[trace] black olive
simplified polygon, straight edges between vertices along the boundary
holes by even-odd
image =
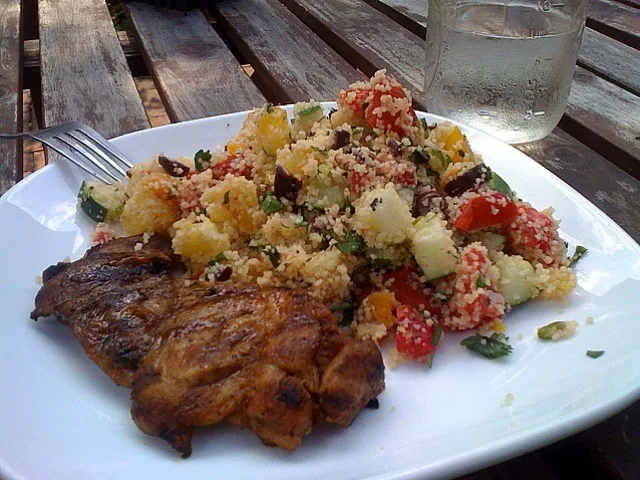
[[[331,149],[336,150],[345,146],[349,144],[351,136],[349,132],[340,128],[333,131],[332,136],[331,134],[332,140]]]
[[[375,398],[371,400],[366,404],[366,408],[373,409],[378,409],[379,407],[379,402],[377,398]]]
[[[467,171],[459,175],[445,185],[444,190],[447,195],[452,196],[457,196],[480,185],[490,180],[491,174],[490,168],[483,164],[480,164]]]
[[[397,141],[393,138],[389,138],[387,142],[387,146],[391,151],[394,156],[401,156],[400,146],[399,145]]]
[[[423,216],[427,214],[431,211],[431,206],[435,204],[435,203],[439,203],[442,198],[438,193],[434,191],[423,193],[417,196],[414,205],[414,217]]]
[[[225,281],[230,279],[233,272],[233,270],[231,266],[226,266],[221,270],[215,274],[215,280],[220,281]]]
[[[274,185],[274,193],[277,199],[284,198],[292,202],[295,202],[298,192],[302,186],[302,182],[294,176],[289,175],[283,167],[279,165],[276,166]]]
[[[158,158],[158,162],[162,167],[166,173],[173,177],[183,177],[191,170],[187,166],[175,160],[173,160],[161,155]]]

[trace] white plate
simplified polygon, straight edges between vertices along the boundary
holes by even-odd
[[[192,457],[184,461],[161,440],[143,435],[130,419],[128,390],[115,386],[85,355],[67,328],[54,320],[34,322],[29,319],[38,287],[33,278],[46,267],[68,256],[75,260],[86,251],[89,220],[76,213],[75,198],[80,178],[63,162],[50,165],[16,185],[0,199],[0,353],[0,477],[10,479],[99,479],[254,478],[269,479],[444,478],[459,475],[525,452],[583,429],[622,409],[640,396],[640,321],[640,247],[610,219],[570,187],[521,152],[479,131],[463,128],[475,150],[483,153],[487,164],[500,173],[521,196],[540,209],[552,205],[561,221],[563,238],[589,247],[589,254],[577,265],[578,287],[565,307],[553,302],[533,302],[515,309],[507,318],[514,354],[499,360],[486,360],[458,346],[463,335],[446,334],[431,371],[414,364],[386,372],[387,389],[380,397],[380,410],[364,410],[349,429],[321,425],[292,454],[264,446],[252,432],[224,425],[197,430]],[[191,155],[199,149],[221,145],[238,131],[245,114],[239,113],[147,130],[115,139],[114,143],[134,160],[142,160],[162,151],[169,155]],[[580,325],[573,339],[546,344],[535,339],[536,327],[558,319],[576,319]],[[598,360],[586,357],[586,349],[606,351]],[[501,406],[508,392],[516,396],[511,406]],[[591,327],[584,323],[589,315],[596,321]],[[427,115],[429,123],[443,119]]]

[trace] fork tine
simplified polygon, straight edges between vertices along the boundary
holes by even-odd
[[[77,135],[73,132],[65,132],[64,134],[72,138],[84,147],[93,154],[97,155],[101,158],[123,177],[126,176],[126,171],[117,163],[111,159],[109,155],[105,152],[101,146],[98,147],[93,143]],[[83,133],[80,131],[76,130],[76,132]]]
[[[103,151],[107,152],[123,165],[128,170],[133,166],[124,154],[123,154],[101,135],[89,126],[78,123],[75,128],[79,133],[83,134],[86,138],[102,147]]]
[[[105,174],[117,182],[121,179],[115,175],[100,162],[99,159],[94,156],[81,146],[81,145],[73,143],[64,137],[64,133],[53,137],[53,139],[67,146],[75,154],[89,163],[94,167],[98,168]]]
[[[74,143],[70,136],[68,139],[64,136],[66,132],[64,132],[52,138],[64,144],[78,154],[92,165],[100,169],[104,173],[117,182],[121,179],[110,171],[106,166],[102,164],[98,158],[84,148],[80,143]]]
[[[93,177],[111,186],[111,181],[99,173],[87,167],[84,162],[77,157],[74,153],[63,146],[59,145],[53,138],[37,137],[34,136],[34,138],[52,149],[78,167]]]

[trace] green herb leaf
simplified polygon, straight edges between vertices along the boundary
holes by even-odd
[[[594,359],[598,358],[604,354],[606,352],[602,351],[597,351],[587,350],[586,355]]]
[[[346,253],[352,253],[356,254],[364,252],[365,248],[365,243],[363,237],[356,233],[345,230],[344,233],[345,236],[343,240],[338,236],[331,232],[331,236],[338,242],[337,247],[341,252]]]
[[[195,167],[197,171],[203,171],[209,166],[204,163],[210,163],[212,156],[209,150],[205,151],[201,149],[194,155],[194,161]]]
[[[372,260],[370,265],[373,270],[381,270],[386,268],[390,266],[391,264],[391,260],[387,258],[376,258]]]
[[[425,139],[429,137],[430,131],[430,130],[427,123],[427,121],[423,118],[420,119],[424,132],[424,137]]]
[[[222,251],[215,256],[213,260],[209,261],[206,266],[213,266],[221,263],[226,260],[228,259]]]
[[[267,113],[272,113],[273,109],[273,104],[270,102],[269,102],[265,104],[264,108]]]
[[[489,337],[478,334],[466,338],[461,341],[461,345],[475,352],[483,355],[487,358],[493,359],[508,355],[513,351],[512,346],[508,344],[508,337],[507,337],[501,333],[494,333]]]
[[[442,335],[442,329],[439,324],[436,321],[434,324],[434,334],[432,338],[432,345],[436,347],[439,343]]]
[[[542,327],[538,328],[537,333],[539,339],[546,340],[552,340],[555,333],[565,330],[566,326],[566,321],[556,321]]]
[[[433,356],[435,355],[431,354],[433,355],[428,355],[425,360],[425,365],[430,369],[432,368],[433,364]]]
[[[491,172],[491,178],[488,183],[489,188],[497,192],[505,194],[510,200],[514,201],[516,198],[516,194],[504,180],[495,172]]]
[[[356,307],[355,303],[352,302],[348,300],[346,301],[340,302],[335,304],[330,307],[331,311],[335,312],[338,311],[342,311],[354,308]]]
[[[312,151],[315,151],[326,157],[327,155],[328,157],[328,153],[326,149],[322,149],[318,147],[314,146],[312,146],[310,147]]]
[[[224,193],[223,200],[222,204],[225,205],[229,204],[230,198],[230,191],[227,191]]]
[[[278,267],[280,263],[280,255],[277,249],[274,245],[266,245],[261,248],[261,250],[264,254],[268,256],[274,268]]]
[[[479,274],[477,279],[476,282],[476,286],[479,288],[483,288],[488,286],[488,285],[485,278],[482,274]]]
[[[434,149],[430,149],[429,152],[430,156],[437,158],[440,162],[443,168],[445,168],[452,162],[451,158],[447,155],[443,154],[440,150]]]
[[[419,164],[423,164],[428,163],[429,159],[429,158],[422,149],[418,148],[416,148],[411,155],[411,159],[414,163]]]
[[[266,192],[261,203],[261,206],[264,212],[268,214],[280,211],[285,208],[284,204],[279,200],[270,192]]]
[[[322,110],[322,106],[318,105],[312,105],[312,106],[300,111],[298,114],[299,117],[307,116],[311,114],[316,113]]]
[[[573,265],[585,255],[588,251],[589,250],[585,247],[580,245],[577,245],[575,251],[573,255],[570,259],[569,265],[571,266]]]

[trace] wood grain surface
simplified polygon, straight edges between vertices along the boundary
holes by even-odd
[[[611,37],[635,48],[640,48],[640,13],[637,8],[614,1],[610,0],[590,0],[590,2],[587,25]]]
[[[300,20],[276,0],[227,0],[214,3],[216,17],[222,29],[238,48],[255,70],[255,74],[261,78],[261,83],[268,86],[273,101],[288,103],[313,99],[320,100],[335,100],[340,90],[352,83],[366,78],[326,44]]]
[[[129,3],[127,9],[142,46],[142,51],[172,121],[181,121],[250,109],[265,102],[265,98],[242,69],[240,65],[223,41],[212,28],[199,10],[193,10],[187,14],[163,9],[140,3]]]
[[[104,1],[98,0],[39,0],[40,48],[44,125],[49,126],[70,121],[78,121],[90,125],[107,138],[146,128],[149,124]]]
[[[610,161],[640,179],[640,103],[639,97],[599,77],[586,69],[577,66],[565,114],[569,118],[583,128],[584,132],[574,128],[571,133],[576,135],[588,145],[592,145],[602,152],[608,151],[609,144],[619,150],[606,155]]]
[[[1,0],[0,5],[0,132],[9,132],[13,133],[21,131],[22,121],[22,84],[21,61],[23,44],[21,28],[22,20],[21,0]],[[0,196],[8,189],[21,177],[22,169],[22,141],[8,140],[0,140]]]
[[[640,51],[612,39],[601,33],[589,28],[585,28],[581,47],[578,58],[578,64],[596,73],[603,78],[612,82],[619,86],[628,90],[636,95],[640,95]],[[637,13],[640,17],[640,9]]]
[[[557,127],[550,135],[541,140],[516,146],[518,149],[527,154],[574,188],[607,214],[636,240],[640,242],[640,181],[613,165],[606,159]]]
[[[357,0],[334,0],[327,2],[312,0],[280,0],[325,41],[354,66],[370,77],[379,68],[386,68],[389,74],[401,82],[412,91],[414,101],[418,107],[424,108],[425,102],[422,94],[423,84],[424,44],[414,33],[399,27],[395,21],[364,2]]]

